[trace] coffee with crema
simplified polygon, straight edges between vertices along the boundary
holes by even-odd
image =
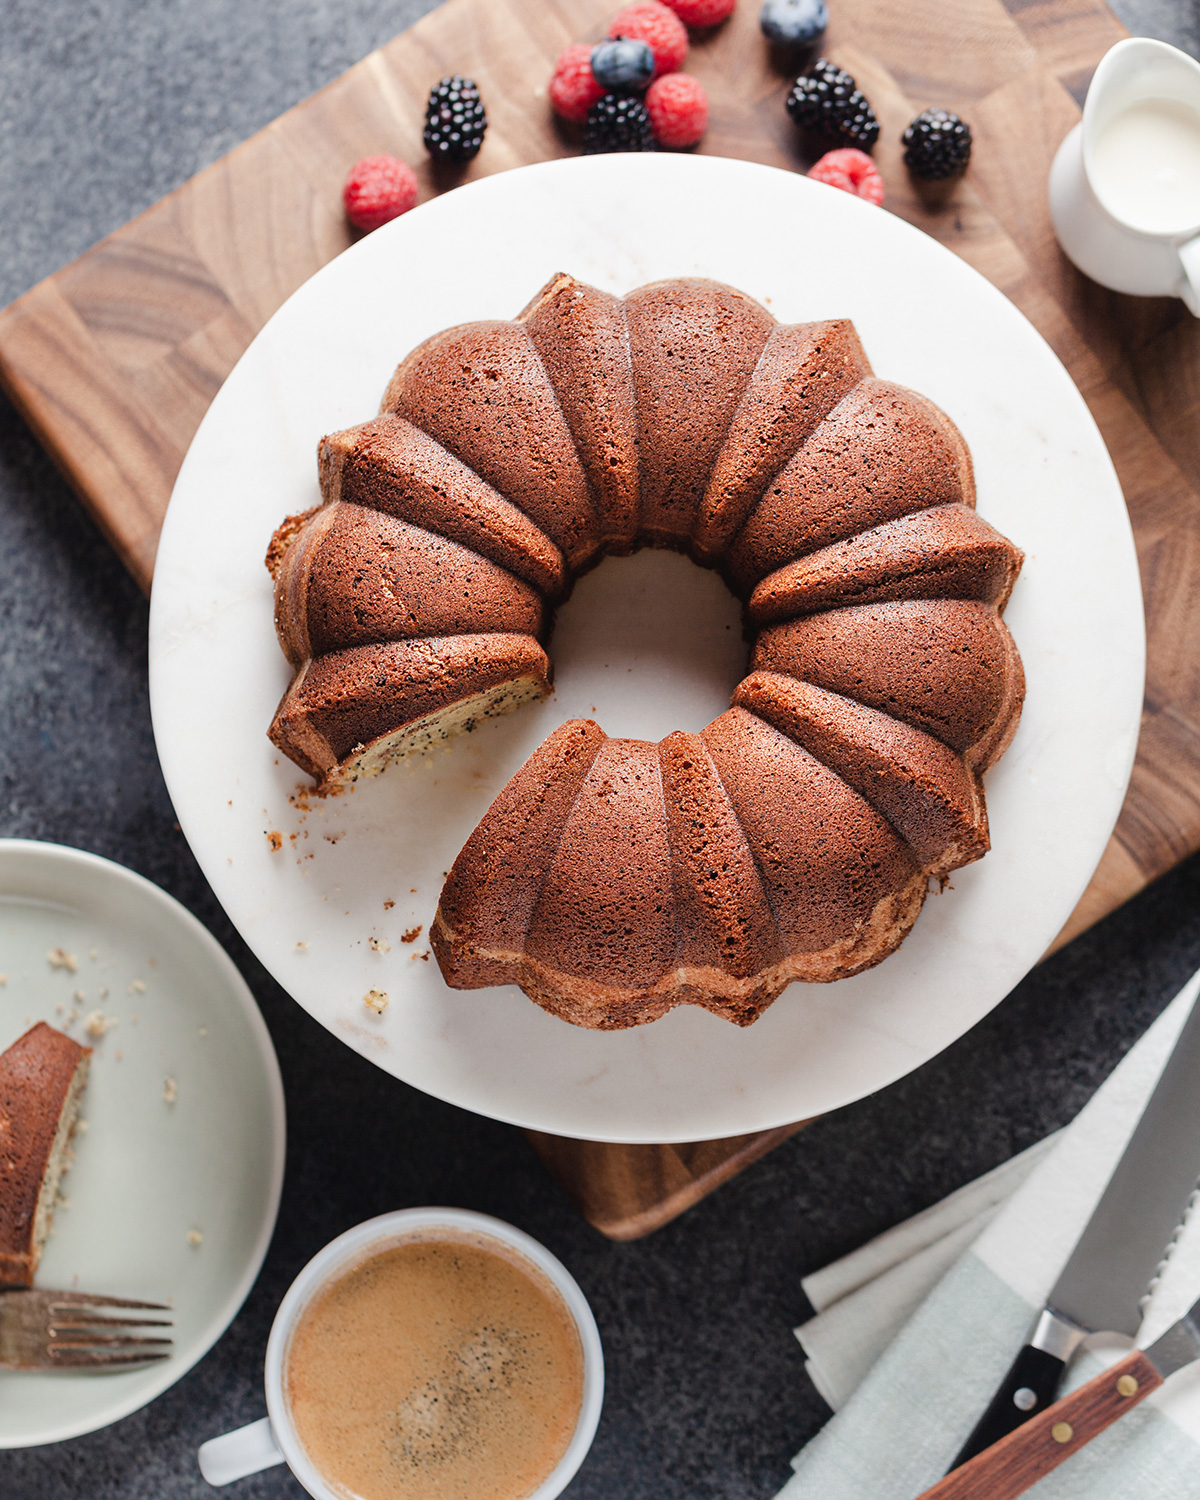
[[[291,1338],[284,1369],[284,1393],[300,1443],[330,1488],[352,1500],[524,1500],[550,1475],[568,1447],[582,1406],[584,1366],[582,1343],[570,1312],[555,1286],[524,1258],[489,1238],[431,1231],[367,1257],[320,1290],[301,1315]]]

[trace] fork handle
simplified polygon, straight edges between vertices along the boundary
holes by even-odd
[[[207,1441],[198,1448],[197,1457],[201,1474],[210,1485],[221,1486],[283,1462],[284,1456],[276,1441],[269,1417],[264,1417],[257,1422]]]
[[[1014,1500],[1160,1386],[1164,1379],[1142,1350],[1137,1350],[1068,1396],[1060,1400],[958,1468],[921,1495],[918,1500]]]

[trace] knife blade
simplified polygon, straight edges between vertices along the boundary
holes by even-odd
[[[1065,1367],[1083,1338],[1101,1330],[1134,1337],[1141,1322],[1141,1302],[1171,1246],[1200,1178],[1200,1003],[1194,1004],[1122,1156],[1021,1351],[951,1466],[952,1471],[1053,1404]]]
[[[1198,1300],[1186,1314],[1145,1350],[1136,1349],[1113,1366],[951,1472],[920,1496],[918,1500],[1018,1500],[1019,1496],[1157,1389],[1175,1372],[1200,1358],[1200,1304]]]

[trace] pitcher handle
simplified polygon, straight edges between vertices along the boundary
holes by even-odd
[[[1183,274],[1180,295],[1188,309],[1194,316],[1200,317],[1200,234],[1178,247]]]
[[[205,1442],[196,1452],[201,1475],[211,1486],[221,1486],[283,1462],[284,1456],[277,1443],[268,1416],[258,1421]]]

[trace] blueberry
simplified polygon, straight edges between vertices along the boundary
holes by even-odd
[[[764,0],[760,15],[760,28],[771,43],[786,47],[805,46],[816,42],[824,32],[828,23],[828,7],[824,0]]]
[[[604,89],[611,92],[642,92],[652,79],[655,69],[654,55],[649,45],[639,40],[618,38],[599,43],[591,53],[591,66],[595,80]]]

